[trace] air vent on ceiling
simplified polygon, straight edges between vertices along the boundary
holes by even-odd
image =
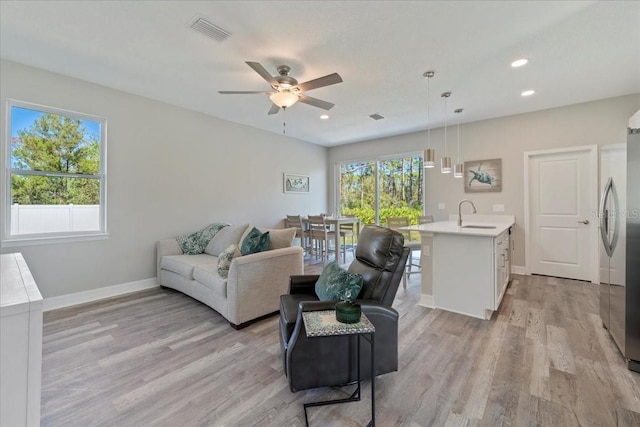
[[[221,42],[227,39],[231,34],[227,31],[221,28],[201,17],[197,17],[194,21],[190,26],[193,29],[208,37],[217,41]]]
[[[369,115],[369,117],[375,120],[380,120],[386,118],[378,113],[374,113],[374,114]]]

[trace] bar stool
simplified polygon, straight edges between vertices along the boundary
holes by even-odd
[[[355,257],[355,228],[355,223],[349,224],[340,224],[338,231],[341,238],[342,242],[341,250],[343,255],[343,263],[346,263],[347,237],[351,238],[350,239],[350,249]],[[341,215],[345,218],[355,218],[355,215]]]
[[[414,261],[414,251],[420,251],[421,247],[421,243],[420,240],[415,241],[411,239],[411,233],[406,230],[399,230],[400,227],[406,227],[410,225],[409,218],[407,217],[389,217],[387,220],[387,226],[390,228],[402,233],[405,238],[404,246],[410,248],[410,253],[407,262],[405,275],[403,275],[403,288],[406,289],[407,278],[410,274],[421,273],[421,265],[417,262]],[[417,270],[413,270],[413,267],[417,267]]]

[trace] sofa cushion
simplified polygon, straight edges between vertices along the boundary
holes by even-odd
[[[294,226],[293,228],[277,229],[266,229],[260,228],[260,231],[264,233],[268,231],[269,233],[271,243],[270,244],[269,250],[279,249],[288,247],[292,246],[297,230]]]
[[[218,256],[231,245],[236,244],[240,244],[240,239],[243,234],[249,225],[250,224],[242,224],[244,225],[229,226],[222,229],[217,233],[214,236],[206,247],[204,252],[210,255]]]
[[[218,273],[222,279],[227,279],[231,263],[233,259],[242,255],[240,250],[237,244],[231,244],[219,255],[218,260]]]
[[[339,300],[348,301],[354,301],[357,297],[363,285],[363,279],[362,275],[350,273],[340,267],[337,261],[331,261],[323,270],[315,285],[315,290],[318,297],[321,301]]]
[[[241,251],[242,255],[247,255],[251,254],[265,251],[269,249],[270,245],[270,239],[269,232],[261,233],[258,229],[254,227],[244,239],[241,245]]]
[[[198,255],[176,255],[162,256],[160,264],[161,268],[178,274],[190,280],[194,279],[193,273],[194,267],[207,264],[211,264],[217,268],[217,258],[204,254],[200,254]]]
[[[194,233],[178,236],[176,239],[183,253],[189,255],[201,254],[218,231],[230,224],[224,223],[214,223]]]
[[[227,293],[227,280],[220,277],[217,270],[217,263],[212,264],[203,264],[194,268],[193,273],[194,279],[211,290],[217,295],[226,299]]]

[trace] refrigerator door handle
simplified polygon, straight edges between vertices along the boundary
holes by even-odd
[[[613,236],[610,243],[611,255],[613,254],[616,248],[619,236],[619,228],[620,216],[621,212],[619,212],[619,201],[617,192],[615,184],[611,178],[611,186],[610,193],[612,194],[614,203],[612,213],[613,211],[614,225],[614,231]]]
[[[608,218],[607,220],[608,211],[606,208],[606,204],[608,200],[609,193],[611,190],[613,183],[611,176],[607,182],[604,188],[601,196],[600,205],[600,231],[602,243],[608,256],[611,257],[613,252],[611,245],[608,238]]]

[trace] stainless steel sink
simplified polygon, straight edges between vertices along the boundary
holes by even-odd
[[[464,225],[466,226],[462,226],[462,228],[466,228],[481,229],[494,229],[498,228],[496,226],[486,225]]]

